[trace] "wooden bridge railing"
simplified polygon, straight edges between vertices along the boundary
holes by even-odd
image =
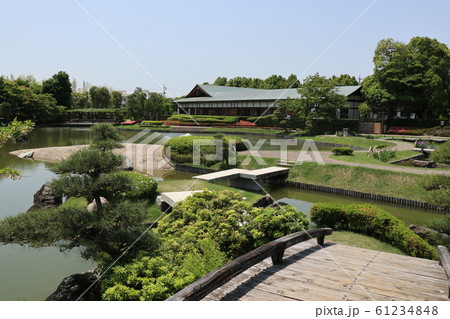
[[[450,298],[450,254],[448,249],[444,246],[437,246],[437,250],[440,258],[440,263],[442,267],[443,267],[449,283],[449,293],[448,298]]]
[[[318,242],[321,246],[324,242],[325,235],[332,235],[332,228],[318,228],[294,233],[275,240],[257,248],[235,259],[211,272],[167,299],[169,301],[191,301],[200,300],[206,296],[211,292],[229,281],[249,268],[271,256],[273,264],[281,264],[285,249],[296,244],[316,237]]]

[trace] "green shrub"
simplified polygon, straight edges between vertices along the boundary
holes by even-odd
[[[396,152],[397,151],[390,148],[384,146],[383,148],[380,148],[373,152],[372,153],[373,158],[377,159],[385,163],[390,161],[391,159],[395,157]],[[380,145],[378,145],[373,149],[375,149]]]
[[[423,258],[434,259],[438,258],[436,250],[421,238],[404,225],[401,220],[373,205],[347,205],[323,203],[319,203],[312,206],[310,211],[311,217],[311,221],[315,222],[319,227],[329,227],[363,233],[385,241],[397,247],[411,256]]]
[[[123,176],[131,180],[131,189],[128,190],[120,194],[120,196],[129,199],[144,199],[148,200],[153,198],[156,194],[157,188],[157,183],[155,180],[144,174],[136,172],[125,171],[121,171],[113,174],[116,175]]]
[[[200,145],[200,154],[202,163],[205,161],[204,156],[206,154],[216,154],[216,146],[215,142],[219,140],[209,136],[182,136],[173,138],[167,142],[164,146],[165,151],[167,155],[168,148],[170,148],[170,157],[173,162],[178,163],[188,163],[193,161],[193,150],[194,140],[206,140],[209,145]],[[225,137],[225,141],[236,140],[236,150],[241,151],[246,149],[245,145],[239,137]]]
[[[143,121],[138,125],[143,126],[162,126],[163,124],[163,122],[161,121]]]
[[[159,221],[158,227],[154,230],[162,240],[162,245],[160,256],[144,256],[127,265],[114,267],[111,274],[102,281],[103,300],[164,300],[191,283],[227,262],[230,258],[239,256],[261,245],[280,237],[307,227],[308,223],[306,216],[291,206],[264,209],[253,207],[251,203],[244,201],[239,193],[227,191],[219,192],[204,191],[196,193],[174,207],[172,211]]]
[[[348,147],[335,147],[330,151],[336,155],[352,155],[353,151],[354,150]]]
[[[143,257],[129,264],[113,268],[113,273],[102,282],[104,292],[102,298],[108,301],[155,300],[163,301],[186,286],[227,262],[224,252],[219,251],[215,242],[208,238],[199,242],[199,247],[191,247],[192,251],[186,254],[183,264],[174,264],[172,260],[166,256],[148,257]]]
[[[443,233],[450,236],[450,214],[448,214],[438,219],[431,220],[426,226],[437,231],[441,233]]]
[[[425,128],[433,127],[439,125],[440,125],[441,120],[439,119],[388,119],[384,121],[384,123],[387,127],[395,126],[400,127],[406,127]]]
[[[358,132],[359,126],[359,120],[347,119],[333,119],[332,121],[324,119],[311,119],[309,122],[308,133],[315,135],[327,133],[333,133],[337,131],[341,131],[345,128],[348,128],[349,132]]]
[[[447,142],[441,145],[431,154],[431,158],[438,163],[446,164],[450,164],[450,141]]]
[[[388,145],[386,144],[379,144],[375,146],[374,149],[383,149],[388,147]]]
[[[270,115],[266,115],[259,117],[250,117],[246,120],[253,123],[256,121],[256,125],[260,127],[276,127],[278,124],[278,119],[275,115],[271,114]]]

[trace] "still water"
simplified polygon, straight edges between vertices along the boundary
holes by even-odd
[[[68,253],[61,253],[57,248],[51,247],[36,249],[25,246],[15,245],[0,245],[0,300],[43,300],[54,291],[63,278],[74,273],[86,271],[95,267],[95,262],[86,261],[80,257],[79,251],[73,250]],[[29,160],[20,159],[7,153],[18,149],[85,144],[89,143],[90,137],[89,128],[38,128],[30,133],[26,142],[17,144],[9,142],[0,149],[0,167],[10,166],[21,171],[24,175],[21,180],[14,181],[7,179],[0,180],[0,219],[9,216],[16,215],[27,210],[32,204],[34,194],[46,181],[50,181],[55,175],[50,171],[51,164]],[[307,213],[312,204],[318,202],[339,202],[346,203],[365,202],[344,197],[267,185],[268,190],[275,199],[286,202]],[[428,211],[422,211],[385,204],[375,203],[401,219],[407,224],[412,223],[422,224],[441,215]],[[190,179],[194,174],[182,172],[168,171],[154,177],[158,180],[167,179]],[[135,132],[121,131],[124,141],[134,136]],[[255,146],[258,136],[238,136],[250,139],[251,143]],[[182,135],[178,133],[161,133],[172,137]],[[269,139],[262,149],[271,149]],[[292,149],[301,149],[299,145]]]

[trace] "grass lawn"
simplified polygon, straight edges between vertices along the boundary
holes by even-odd
[[[425,200],[426,192],[418,183],[426,176],[415,174],[360,167],[355,167],[336,164],[319,165],[311,162],[305,162],[301,165],[293,166],[290,170],[288,179],[293,181],[346,189],[384,195],[416,200]]]
[[[374,158],[372,155],[368,156],[366,152],[355,152],[351,155],[331,155],[330,158],[340,161],[356,163],[370,164],[381,165],[394,165],[392,164],[385,163],[379,160]],[[408,151],[397,151],[394,157],[389,161],[393,161],[408,158],[413,156],[420,155],[420,153],[412,151],[406,150]]]
[[[68,199],[59,207],[66,208],[80,208],[85,207],[89,204],[86,198],[82,197],[72,197]]]
[[[399,249],[389,244],[369,236],[363,234],[355,233],[348,231],[339,231],[333,230],[333,235],[325,237],[325,242],[329,242],[342,244],[350,246],[379,251],[403,255],[407,255]]]
[[[369,139],[362,137],[344,137],[330,136],[321,135],[313,137],[297,137],[300,139],[308,139],[312,140],[316,142],[322,142],[339,144],[351,146],[357,146],[369,149],[370,146],[375,146],[380,144],[384,144],[388,146],[395,146],[396,144],[392,142],[375,140],[376,139]]]

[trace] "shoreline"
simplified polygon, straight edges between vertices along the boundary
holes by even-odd
[[[154,171],[167,171],[174,170],[174,167],[169,163],[168,163],[163,154],[163,146],[151,144],[147,145],[141,144],[122,143],[123,148],[115,149],[112,152],[125,157],[125,164],[133,167],[133,170],[139,171],[146,174]],[[89,146],[90,145],[74,145],[70,146],[61,146],[38,148],[23,149],[9,152],[9,154],[17,156],[22,153],[31,151],[34,152],[32,159],[35,160],[50,163],[56,163],[67,158],[74,153]]]

